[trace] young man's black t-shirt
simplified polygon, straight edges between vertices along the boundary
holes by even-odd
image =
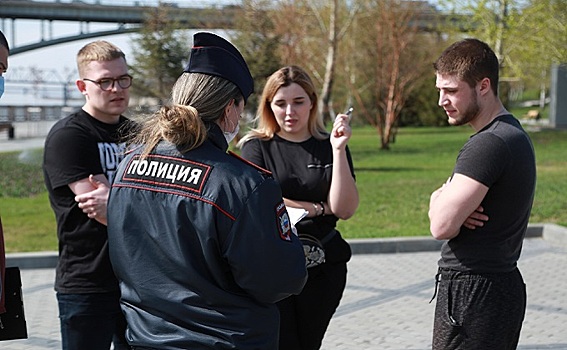
[[[460,271],[471,271],[479,273],[487,273],[508,272],[513,270],[519,257],[529,218],[534,197],[536,173],[535,158],[533,147],[529,137],[515,118],[511,114],[498,117],[480,131],[472,136],[459,152],[454,172],[467,176],[487,186],[489,189],[481,204],[489,219],[484,225],[473,230],[462,227],[458,236],[444,243],[439,266]]]
[[[43,171],[45,183],[49,194],[50,202],[56,216],[59,245],[59,259],[56,271],[55,290],[62,293],[95,293],[117,291],[118,285],[113,273],[108,254],[106,226],[87,216],[78,206],[74,199],[75,195],[68,185],[79,180],[87,178],[91,175],[104,174],[111,183],[117,167],[123,156],[122,136],[131,122],[126,118],[121,116],[118,124],[108,124],[100,122],[81,109],[56,123],[49,132],[45,142]]]

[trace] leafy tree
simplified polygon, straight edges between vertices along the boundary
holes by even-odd
[[[437,36],[421,33],[417,25],[423,12],[432,10],[425,1],[384,0],[325,1],[321,0],[244,0],[243,11],[235,31],[238,35],[236,41],[250,65],[259,91],[263,85],[263,72],[270,74],[282,65],[296,64],[308,71],[321,92],[319,96],[323,115],[328,118],[334,115],[334,106],[339,106],[340,111],[348,105],[356,105],[356,114],[355,123],[365,122],[375,126],[381,138],[380,147],[387,150],[394,138],[397,122],[408,99],[417,96],[411,93],[416,85],[424,85],[423,80],[432,78],[431,58],[438,45]],[[429,106],[436,106],[435,98],[429,102]],[[417,107],[411,113],[419,113]],[[436,92],[431,83],[430,90]]]
[[[366,104],[365,100],[374,104],[371,109],[364,109],[362,113],[369,124],[375,127],[380,137],[380,148],[386,150],[390,148],[390,143],[394,141],[396,131],[397,121],[410,93],[422,77],[430,71],[431,53],[427,45],[419,45],[429,39],[425,34],[421,34],[417,25],[420,13],[424,10],[415,5],[426,6],[421,2],[416,3],[397,0],[367,0],[363,2],[362,13],[366,14],[358,19],[359,30],[368,34],[358,37],[359,59],[359,80],[367,82],[366,86],[362,86],[367,96],[363,97],[361,87],[353,87],[352,92],[361,105]]]
[[[567,3],[563,0],[533,0],[522,10],[522,14],[511,29],[510,65],[513,75],[521,79],[527,87],[539,88],[543,97],[545,97],[545,91],[549,89],[550,79],[550,67],[554,64],[567,62]],[[543,101],[540,104],[543,109]]]
[[[269,6],[270,0],[244,0],[235,24],[238,34],[234,37],[234,42],[241,52],[247,63],[254,79],[255,93],[249,100],[246,109],[250,111],[255,111],[266,80],[273,72],[280,68],[282,64],[281,60],[277,54],[280,45],[280,37],[275,31],[275,24],[270,13]]]
[[[160,3],[157,7],[148,12],[147,17],[139,36],[133,40],[133,60],[130,65],[134,81],[132,87],[134,95],[157,98],[160,104],[168,98],[173,85],[182,72],[189,53],[188,41],[185,35],[175,30],[179,25],[169,19],[170,6]]]
[[[340,1],[334,0],[330,2],[329,17],[329,23],[327,33],[327,52],[324,79],[320,100],[321,112],[325,121],[330,121],[334,116],[332,105],[332,95],[334,84],[336,77],[337,64],[339,52],[339,44],[347,32],[358,10],[356,3],[349,7],[348,16],[343,22],[342,30],[339,27],[339,17]],[[326,27],[321,25],[323,33]]]
[[[567,3],[563,0],[525,0],[521,1],[501,0],[446,0],[443,4],[443,10],[452,15],[454,21],[460,23],[461,32],[459,36],[473,36],[488,43],[494,49],[500,60],[502,69],[501,74],[505,82],[509,77],[519,79],[527,88],[541,88],[543,94],[549,85],[549,71],[552,63],[567,62]],[[506,102],[507,96],[500,95]]]
[[[236,29],[240,34],[237,40],[239,47],[250,48],[245,55],[250,65],[258,87],[265,82],[262,76],[266,77],[283,65],[299,65],[309,72],[315,83],[320,89],[319,102],[324,118],[329,120],[333,113],[332,102],[333,86],[336,76],[336,64],[338,57],[338,45],[341,39],[345,34],[345,29],[349,24],[349,20],[345,21],[342,30],[339,26],[339,8],[345,8],[345,1],[335,0],[331,2],[319,0],[281,0],[277,1],[257,0],[244,0],[243,5],[243,13],[237,23]],[[352,23],[353,11],[349,11],[348,17]],[[266,67],[270,67],[268,74],[264,74]],[[256,67],[257,62],[264,62],[260,67]]]
[[[430,66],[431,74],[420,78],[415,87],[409,94],[403,109],[401,110],[399,120],[399,126],[448,126],[447,116],[443,110],[437,105],[439,97],[437,89],[435,87],[435,77],[433,73],[433,67]]]

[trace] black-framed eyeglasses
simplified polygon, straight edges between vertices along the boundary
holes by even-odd
[[[81,80],[93,82],[98,85],[101,89],[105,91],[109,91],[113,89],[116,81],[120,87],[120,88],[125,89],[129,88],[131,86],[133,77],[129,75],[123,75],[117,78],[104,78],[97,80],[93,80],[85,78]]]

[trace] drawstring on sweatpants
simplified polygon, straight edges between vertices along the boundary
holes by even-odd
[[[430,301],[428,302],[430,303],[435,299],[436,295],[437,295],[439,282],[441,281],[441,272],[438,272],[435,276],[435,286],[434,293]]]

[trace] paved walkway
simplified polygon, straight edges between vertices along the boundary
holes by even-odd
[[[45,139],[44,137],[36,138],[20,138],[9,140],[4,136],[0,135],[0,152],[8,152],[24,150],[35,148],[43,148]]]
[[[376,350],[399,349],[426,350],[430,348],[434,303],[428,303],[432,295],[434,286],[433,277],[436,272],[436,263],[439,257],[439,251],[383,254],[355,254],[349,264],[349,276],[344,298],[332,321],[323,344],[322,350],[357,350],[361,349]],[[521,337],[519,349],[567,349],[567,246],[556,244],[541,238],[526,239],[524,250],[519,264],[528,288],[528,307]],[[29,339],[0,342],[0,348],[13,350],[60,349],[58,313],[53,288],[54,272],[52,268],[22,270],[24,302],[28,327]]]

